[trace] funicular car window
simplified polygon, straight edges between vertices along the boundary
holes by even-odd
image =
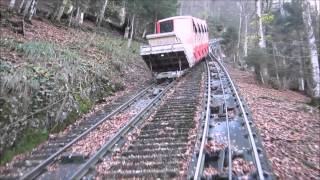
[[[172,32],[173,30],[173,21],[171,20],[167,21],[165,21],[160,23],[160,33]]]

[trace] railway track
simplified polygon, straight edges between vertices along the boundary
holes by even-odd
[[[221,62],[214,60],[213,53],[207,59],[207,68],[201,63],[193,68],[178,82],[167,82],[159,84],[154,84],[138,92],[122,97],[102,111],[71,129],[66,136],[51,139],[41,148],[36,150],[22,162],[18,162],[5,172],[0,175],[0,179],[88,179],[98,177],[105,179],[120,179],[133,178],[153,179],[157,178],[166,179],[273,179],[262,145],[247,108],[243,103],[229,75]],[[118,119],[112,120],[116,115],[131,114],[123,125],[108,135],[103,135],[103,144],[97,149],[88,155],[80,155],[71,150],[80,141],[87,143],[92,140],[86,137],[107,122],[115,123]],[[207,71],[206,78],[208,82],[203,82],[203,71]],[[205,84],[207,91],[203,93],[201,84]],[[172,89],[165,99],[162,98],[171,89]],[[199,107],[203,112],[199,118]],[[67,159],[67,163],[63,162]]]
[[[184,165],[187,158],[190,157],[188,148],[192,147],[191,138],[192,130],[197,127],[194,120],[199,101],[200,87],[203,68],[203,63],[194,68],[174,87],[174,91],[162,103],[156,111],[147,121],[143,122],[142,118],[133,119],[132,122],[138,125],[138,121],[142,121],[141,125],[136,126],[139,130],[135,138],[126,142],[122,143],[122,150],[115,153],[109,150],[115,144],[121,144],[121,139],[117,136],[106,143],[102,149],[98,152],[85,164],[75,173],[71,179],[85,179],[97,176],[104,179],[142,178],[148,179],[159,178],[166,179],[171,178],[186,177],[186,173],[180,173],[186,169]],[[117,135],[123,137],[128,130],[121,129]],[[103,168],[103,172],[98,170]]]
[[[52,164],[59,165],[61,159],[70,158],[69,161],[72,161],[72,158],[85,160],[89,157],[83,156],[74,156],[67,152],[70,152],[70,148],[83,139],[102,125],[115,116],[125,112],[133,108],[142,109],[156,97],[161,98],[156,94],[163,94],[162,90],[170,87],[172,83],[163,82],[165,83],[151,85],[143,89],[119,98],[111,105],[106,106],[105,108],[86,120],[80,122],[77,126],[73,126],[69,132],[64,136],[50,139],[47,143],[40,148],[35,150],[28,156],[24,159],[15,163],[9,168],[2,172],[1,171],[0,179],[33,179],[38,178],[42,179],[53,178],[52,174],[48,173],[48,170]],[[56,176],[62,175],[62,178],[68,178],[64,175],[60,174],[53,174]]]
[[[247,108],[243,103],[228,73],[222,63],[216,59],[213,54],[209,54],[207,62],[207,91],[205,96],[207,104],[203,106],[205,110],[201,132],[198,137],[198,141],[196,145],[196,149],[193,161],[190,166],[189,179],[241,179],[274,179],[259,137]]]

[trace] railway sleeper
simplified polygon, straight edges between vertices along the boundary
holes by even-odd
[[[137,143],[132,144],[129,148],[129,150],[137,150],[146,148],[147,149],[151,149],[168,148],[179,148],[188,146],[188,143],[184,142],[181,142],[177,143],[177,142],[161,144],[153,144],[155,143],[146,144],[137,142]]]
[[[134,178],[153,179],[159,179],[157,178],[164,179],[170,179],[175,177],[179,175],[179,169],[165,169],[161,170],[143,170],[133,171],[129,170],[125,171],[120,171],[107,173],[107,174],[102,177],[108,179],[110,178],[113,179],[129,178],[136,179]]]
[[[154,137],[156,138],[151,139],[153,138],[143,139],[141,138],[137,139],[137,142],[141,142],[147,144],[152,143],[157,144],[155,143],[162,144],[174,142],[184,142],[188,141],[188,137],[182,137],[178,139],[176,138],[157,138],[157,136]]]
[[[166,125],[165,124],[169,125],[173,123],[184,122],[184,123],[189,122],[191,123],[193,119],[194,115],[193,113],[192,115],[191,115],[186,116],[188,115],[173,116],[160,117],[158,116],[154,118],[156,119],[154,119],[149,123],[158,124],[162,124]]]
[[[169,148],[153,149],[146,149],[146,148],[138,150],[129,150],[125,152],[122,154],[123,156],[140,155],[145,155],[150,154],[148,155],[157,154],[184,154],[186,152],[187,148],[185,147],[181,148]]]
[[[109,171],[116,171],[120,169],[123,170],[134,170],[153,169],[163,169],[167,168],[171,169],[175,169],[184,165],[180,162],[175,162],[169,161],[165,163],[159,162],[145,162],[143,161],[134,163],[130,162],[122,161],[118,161],[114,163],[112,163],[111,169],[110,167]]]
[[[40,154],[41,153],[37,154],[33,154],[28,157],[28,159],[33,160],[44,160],[48,158],[48,156],[49,158],[51,154],[50,153],[46,153]]]
[[[140,133],[143,134],[150,134],[165,133],[185,133],[190,131],[190,128],[181,128],[177,129],[171,128],[167,128],[163,129],[150,129],[142,130],[144,131]]]
[[[162,129],[167,128],[175,128],[173,129],[180,128],[190,128],[190,129],[195,127],[195,125],[191,120],[189,124],[187,121],[184,123],[176,123],[168,125],[156,124],[149,124],[145,126],[144,126],[142,130],[145,130],[159,128],[161,129],[164,128]]]
[[[3,180],[10,180],[19,179],[21,175],[17,174],[13,174],[1,175],[0,173],[0,179]]]
[[[173,102],[175,101],[170,101],[170,103],[166,104],[161,107],[161,111],[163,109],[169,108],[169,109],[182,107],[186,108],[190,108],[195,107],[197,106],[197,102],[194,100],[190,101],[186,101],[180,102],[182,101]]]
[[[52,140],[48,143],[60,144],[64,144],[72,141],[74,138],[70,137],[71,138],[67,137],[61,137],[63,138],[58,138],[54,140]]]
[[[58,148],[53,148],[47,147],[49,148],[42,148],[31,153],[32,154],[52,154],[58,151],[60,149]]]
[[[192,112],[196,110],[196,106],[181,106],[177,108],[173,107],[175,108],[162,108],[158,111],[156,112],[159,113],[166,113],[170,112],[171,114],[175,114],[188,113]]]
[[[160,132],[156,134],[143,134],[139,135],[139,138],[150,139],[148,138],[152,139],[156,136],[155,135],[160,138],[167,138],[174,137],[172,138],[188,137],[189,133],[188,132],[178,133],[174,133],[168,134],[163,131],[164,132]]]
[[[176,160],[179,161],[187,157],[183,154],[152,154],[150,155],[135,155],[127,156],[115,157],[115,159],[113,160],[119,161],[134,162],[132,163],[137,162],[144,161],[144,162],[148,161],[151,162],[155,162],[155,161],[164,163],[165,162],[172,161]]]

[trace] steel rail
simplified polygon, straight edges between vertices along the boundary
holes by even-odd
[[[200,146],[200,150],[196,167],[196,170],[194,176],[194,180],[199,180],[201,174],[200,174],[203,170],[204,158],[204,154],[203,152],[205,143],[207,142],[208,128],[208,124],[210,117],[210,112],[211,94],[211,79],[209,66],[207,61],[206,60],[207,70],[207,77],[208,75],[207,88],[208,89],[207,96],[208,96],[206,108],[206,114],[204,127],[201,144]]]
[[[117,108],[98,122],[94,125],[81,134],[63,147],[46,159],[33,169],[27,173],[23,175],[20,179],[22,180],[33,179],[40,175],[44,168],[51,164],[53,162],[54,162],[56,157],[58,156],[75,143],[90,132],[95,129],[106,120],[108,119],[117,113],[121,111],[129,106],[139,98],[144,95],[147,91],[149,89],[155,85],[153,84],[149,86],[141,91],[136,95],[126,102]]]
[[[243,115],[243,119],[244,119],[249,136],[249,139],[251,144],[255,162],[257,168],[258,174],[260,180],[264,180],[263,170],[261,164],[259,156],[255,142],[252,131],[250,127],[249,121],[245,110],[242,102],[235,86],[229,74],[226,69],[220,61],[216,60],[216,61],[222,69],[226,75],[236,96],[236,98],[239,104],[239,106]]]
[[[163,96],[175,83],[175,82],[176,81],[172,82],[160,93],[143,109],[137,114],[132,118],[130,120],[127,125],[123,127],[106,143],[84,164],[69,178],[67,179],[81,179],[103,156],[107,153],[111,151],[112,147],[128,133],[130,129],[134,128],[136,124],[142,120],[144,118],[142,118],[152,107],[156,105],[158,101],[160,101]]]
[[[228,114],[228,110],[226,100],[225,92],[221,76],[220,70],[219,68],[218,73],[220,82],[223,94],[224,102],[224,106],[226,118],[227,131],[228,147],[228,166],[229,164],[228,173],[228,179],[231,180],[232,180],[232,157],[230,134],[230,130]],[[213,61],[214,59],[210,56]]]

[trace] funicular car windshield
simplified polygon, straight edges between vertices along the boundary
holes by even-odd
[[[160,24],[160,33],[165,33],[174,31],[173,30],[173,20],[170,20],[162,22]]]

